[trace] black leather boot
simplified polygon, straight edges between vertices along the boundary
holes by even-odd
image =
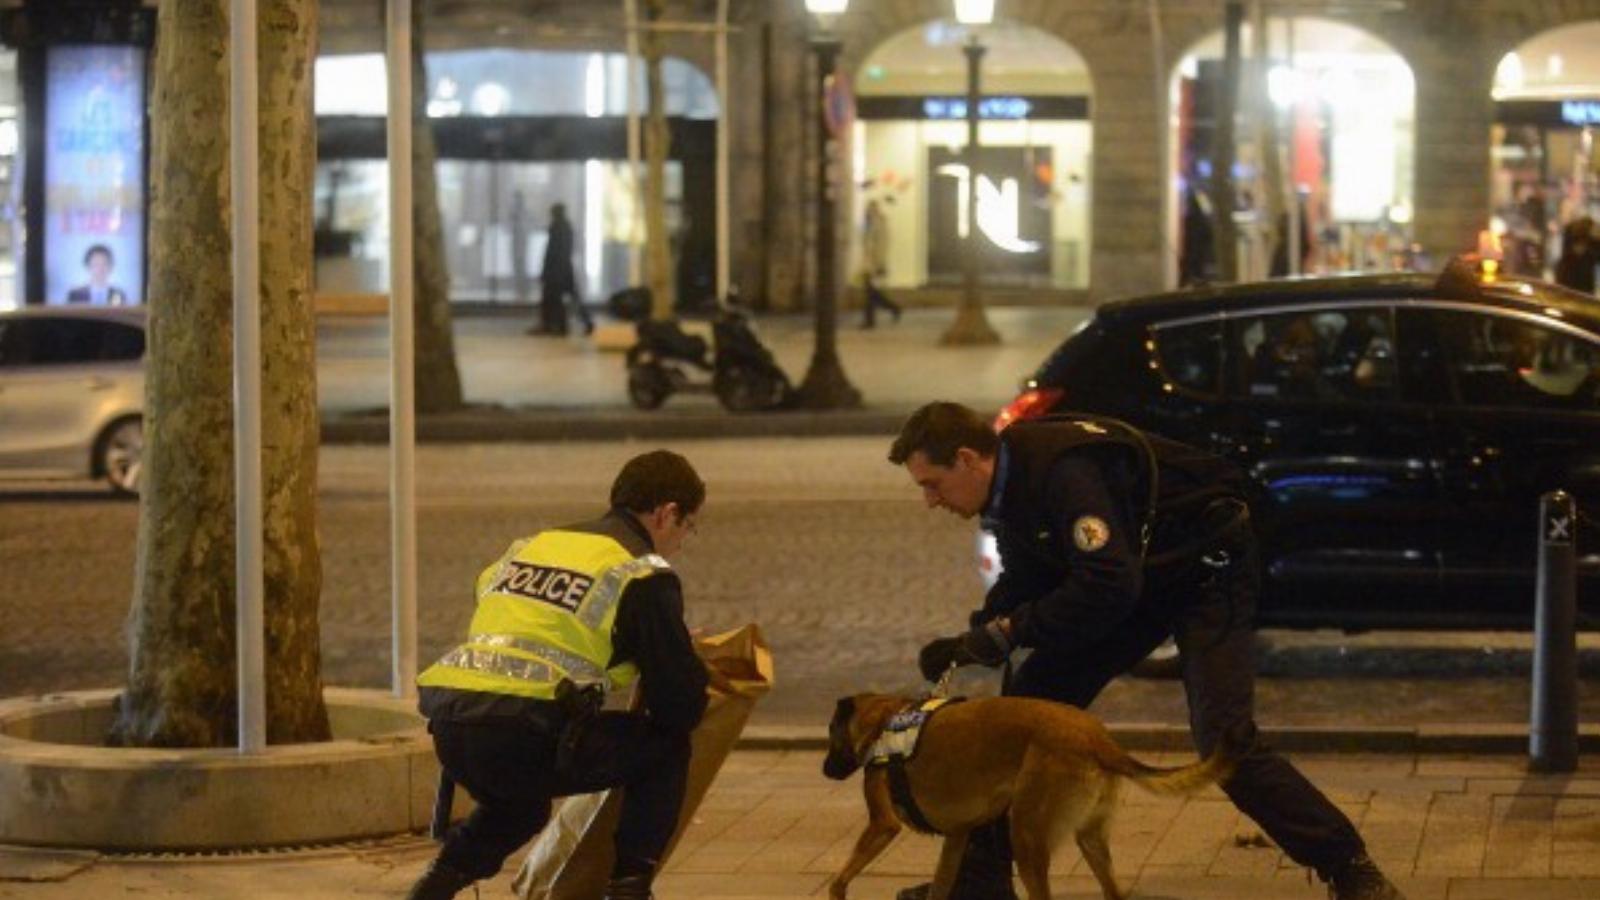
[[[1330,897],[1334,900],[1405,900],[1404,895],[1387,879],[1373,860],[1364,851],[1333,871],[1327,880]]]
[[[608,882],[604,896],[605,900],[654,900],[651,887],[653,879],[651,875],[637,874],[628,876],[613,876]]]
[[[456,870],[436,859],[406,895],[406,900],[451,900],[459,892],[473,883],[475,879]]]
[[[1012,882],[1012,864],[1010,858],[998,853],[985,842],[971,840],[965,852],[950,895],[950,900],[1018,900]],[[927,900],[931,892],[931,883],[922,883],[898,892],[895,900]]]

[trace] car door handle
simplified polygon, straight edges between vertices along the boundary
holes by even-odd
[[[116,384],[113,380],[102,376],[90,376],[84,381],[90,391],[102,391],[110,389]]]

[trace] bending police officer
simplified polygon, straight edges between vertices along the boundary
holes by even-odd
[[[546,531],[514,543],[476,581],[477,604],[467,639],[419,676],[421,703],[443,770],[470,793],[478,806],[465,821],[448,832],[438,857],[411,890],[409,900],[440,900],[498,872],[506,857],[543,828],[550,818],[552,798],[620,786],[624,789],[614,865],[605,895],[608,900],[649,900],[655,870],[675,829],[686,786],[690,735],[706,706],[707,673],[684,624],[681,586],[668,561],[692,532],[705,495],[704,484],[683,456],[660,449],[629,460],[611,487],[610,511],[595,521]],[[645,704],[640,712],[599,712],[573,700],[637,682]]]
[[[1253,716],[1253,621],[1258,590],[1257,552],[1245,501],[1249,482],[1224,460],[1109,420],[1075,415],[1017,422],[998,434],[972,410],[954,403],[932,403],[914,412],[891,447],[889,461],[905,467],[931,509],[941,507],[965,519],[980,515],[996,535],[1004,570],[963,634],[936,640],[923,647],[918,661],[924,677],[934,681],[953,665],[1000,666],[1018,646],[1033,649],[1003,689],[1006,694],[1045,698],[1085,709],[1112,678],[1127,671],[1171,635],[1177,640],[1194,744],[1205,757],[1226,737],[1243,755],[1223,792],[1294,860],[1315,870],[1338,900],[1398,900],[1401,895],[1374,864],[1351,821],[1286,760],[1258,741]],[[972,834],[953,895],[956,900],[1013,899],[1009,834],[1003,819]],[[922,887],[902,891],[901,900],[926,896]]]

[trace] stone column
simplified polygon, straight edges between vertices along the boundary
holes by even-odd
[[[1487,227],[1490,198],[1490,131],[1493,119],[1492,83],[1501,52],[1467,36],[1453,34],[1450,40],[1418,40],[1408,54],[1416,84],[1415,182],[1413,199],[1415,239],[1441,264],[1453,254],[1475,250],[1478,230]]]
[[[1079,45],[1088,60],[1093,79],[1091,106],[1092,137],[1090,291],[1096,303],[1126,295],[1157,291],[1165,287],[1166,262],[1163,257],[1165,186],[1169,177],[1165,148],[1168,137],[1152,107],[1155,90],[1152,53],[1147,32],[1127,29]]]

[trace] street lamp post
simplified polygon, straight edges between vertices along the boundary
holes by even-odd
[[[807,9],[816,17],[820,27],[810,43],[816,55],[820,90],[819,149],[817,161],[817,254],[814,351],[806,374],[797,392],[799,405],[811,409],[853,408],[861,405],[861,393],[850,383],[843,370],[836,348],[837,310],[835,208],[837,139],[833,132],[839,125],[830,114],[830,103],[835,100],[834,72],[841,45],[829,26],[848,7],[848,0],[806,0]]]
[[[967,69],[967,90],[966,113],[967,130],[964,233],[962,244],[963,292],[956,319],[941,337],[941,344],[952,345],[995,344],[1000,338],[987,320],[980,296],[981,249],[977,219],[980,144],[979,135],[981,92],[981,63],[986,50],[974,31],[963,48]],[[956,0],[956,12],[959,22],[973,28],[992,21],[993,0]]]

